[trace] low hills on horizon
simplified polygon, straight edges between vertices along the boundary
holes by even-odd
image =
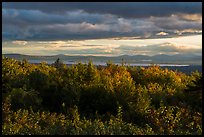
[[[57,55],[45,56],[25,55],[21,54],[1,54],[5,57],[13,58],[19,60],[27,59],[29,62],[29,60],[48,61],[54,61],[58,59],[58,57],[61,61],[72,62],[87,62],[91,60],[91,61],[96,62],[106,62],[110,61],[114,63],[121,63],[123,60],[125,64],[126,63],[136,63],[161,64],[178,64],[197,65],[202,65],[202,57],[201,55],[187,54],[180,54],[172,55],[160,54],[152,56],[144,55],[136,55],[130,56],[132,55],[111,56],[82,56],[65,55],[61,54]]]

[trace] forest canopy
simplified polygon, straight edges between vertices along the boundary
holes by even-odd
[[[38,135],[43,134],[54,135],[58,134],[65,135],[130,135],[174,135],[189,134],[193,135],[202,134],[202,73],[194,72],[188,75],[184,73],[166,69],[153,65],[147,68],[141,67],[133,67],[121,65],[116,65],[109,62],[106,66],[96,66],[91,62],[84,64],[80,63],[71,66],[67,66],[58,59],[55,63],[49,65],[45,62],[38,64],[31,64],[26,60],[20,61],[2,56],[2,110],[2,134],[5,135]]]

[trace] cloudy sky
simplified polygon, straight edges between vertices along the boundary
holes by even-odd
[[[154,2],[87,2],[58,2],[7,2],[9,3],[3,2],[2,5],[2,49],[3,53],[17,53],[31,55],[54,55],[58,54],[77,55],[100,55],[107,56],[130,55],[135,55],[140,54],[144,55],[167,54],[195,54],[202,55],[202,2],[166,2],[162,3]]]

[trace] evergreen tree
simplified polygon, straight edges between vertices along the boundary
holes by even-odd
[[[56,68],[59,69],[63,68],[64,65],[62,61],[58,58],[52,65]]]

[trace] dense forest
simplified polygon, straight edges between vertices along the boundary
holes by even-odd
[[[50,66],[44,62],[37,64],[31,64],[26,60],[20,61],[2,56],[2,134],[5,135],[94,135],[185,135],[202,135],[202,74],[197,71],[187,74],[152,65],[153,66],[147,68],[141,67],[133,67],[121,65],[116,65],[109,62],[105,67],[95,66],[90,62],[86,64],[79,63],[71,66],[67,66],[58,60]]]

